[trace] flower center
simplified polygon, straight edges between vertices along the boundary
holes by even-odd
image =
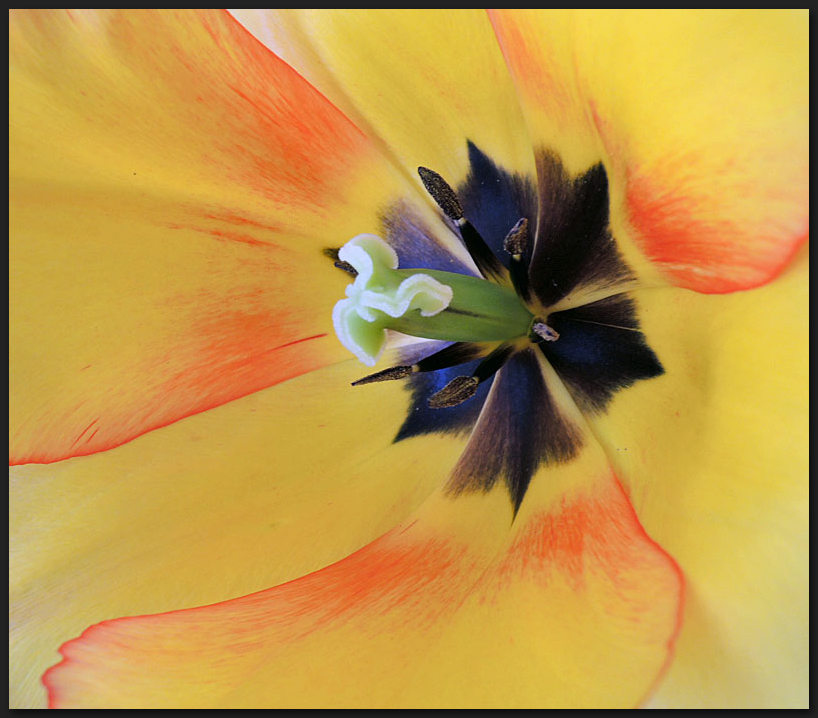
[[[620,253],[610,227],[607,173],[601,162],[572,177],[553,150],[534,148],[535,178],[506,171],[471,142],[467,143],[470,170],[455,192],[437,173],[421,168],[419,176],[441,210],[441,219],[463,242],[478,272],[442,248],[421,216],[406,201],[398,200],[380,216],[387,244],[370,235],[358,236],[339,251],[325,250],[338,266],[357,278],[333,313],[340,339],[364,362],[372,366],[380,355],[389,330],[446,341],[442,346],[423,341],[396,347],[399,364],[362,378],[355,385],[401,378],[409,395],[406,417],[392,441],[399,442],[425,434],[468,435],[468,441],[446,484],[449,495],[489,490],[499,482],[505,483],[516,514],[533,476],[540,466],[572,461],[579,453],[587,435],[577,420],[577,411],[589,416],[606,412],[615,395],[637,382],[661,376],[665,371],[640,328],[637,300],[631,294],[637,279]]]
[[[387,330],[423,338],[448,341],[454,344],[414,364],[392,367],[361,379],[355,385],[402,378],[414,372],[439,370],[485,356],[472,375],[456,377],[427,400],[429,408],[444,408],[458,405],[474,395],[480,383],[493,376],[515,349],[544,341],[556,341],[560,335],[536,315],[529,304],[528,271],[523,258],[527,247],[527,219],[522,218],[509,230],[503,247],[510,256],[510,269],[506,269],[465,216],[456,193],[436,172],[420,167],[419,173],[424,185],[443,212],[458,228],[464,245],[484,278],[439,270],[400,268],[397,252],[376,235],[364,234],[354,237],[337,252],[338,266],[355,275],[355,280],[346,290],[347,297],[336,304],[333,311],[333,323],[339,339],[362,363],[372,367],[382,355],[387,339]]]

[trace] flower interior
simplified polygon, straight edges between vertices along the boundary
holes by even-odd
[[[440,219],[460,240],[471,258],[473,268],[428,248],[434,244],[431,232],[409,233],[405,227],[419,225],[404,204],[397,204],[388,217],[386,239],[368,233],[355,237],[337,251],[328,251],[337,266],[356,277],[332,313],[338,339],[364,364],[374,367],[387,345],[389,331],[428,340],[400,350],[401,362],[354,381],[355,386],[390,380],[405,380],[412,394],[411,407],[395,441],[430,432],[468,433],[479,419],[483,430],[491,430],[491,441],[470,443],[448,482],[449,493],[490,489],[503,476],[516,514],[533,474],[541,464],[567,462],[576,456],[583,437],[565,404],[567,395],[581,412],[604,412],[615,392],[664,371],[640,330],[635,302],[627,293],[635,281],[610,232],[607,176],[601,163],[571,179],[554,153],[540,151],[537,157],[538,182],[507,173],[473,144],[469,143],[470,174],[456,192],[437,172],[420,166],[417,173],[440,211]]]

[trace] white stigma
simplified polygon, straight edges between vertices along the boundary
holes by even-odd
[[[429,276],[421,273],[403,277],[393,270],[398,269],[398,257],[394,250],[380,238],[372,234],[361,234],[350,240],[339,250],[338,257],[358,271],[355,280],[346,290],[347,299],[338,302],[333,309],[333,322],[336,333],[342,344],[367,366],[374,366],[385,348],[390,317],[397,318],[412,310],[418,310],[423,317],[433,316],[447,308],[453,297],[452,289]]]

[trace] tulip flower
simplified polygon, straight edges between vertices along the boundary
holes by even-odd
[[[14,12],[10,18],[10,682],[12,706],[97,707],[792,707],[807,705],[808,18],[791,12],[322,11]]]

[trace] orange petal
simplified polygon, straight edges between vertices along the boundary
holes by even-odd
[[[605,160],[611,184],[612,225],[625,227],[642,251],[675,284],[704,292],[725,292],[757,286],[777,276],[804,240],[808,230],[808,19],[805,13],[758,11],[725,11],[635,12],[591,11],[577,14],[499,11],[491,16],[502,48],[519,89],[534,140],[581,164]]]
[[[635,705],[665,667],[678,628],[682,585],[677,565],[647,537],[597,446],[590,446],[576,463],[539,472],[514,524],[505,490],[449,498],[432,496],[415,516],[343,561],[297,580],[244,598],[191,610],[108,621],[91,628],[61,649],[66,659],[44,677],[54,707],[389,707],[575,707]]]
[[[405,191],[363,135],[345,116],[224,12],[97,13],[13,13],[10,26],[10,292],[11,462],[48,462],[111,448],[150,430],[287,379],[345,356],[331,332],[331,307],[343,290],[344,278],[320,252],[324,246],[338,246],[361,231],[379,231],[378,211]]]

